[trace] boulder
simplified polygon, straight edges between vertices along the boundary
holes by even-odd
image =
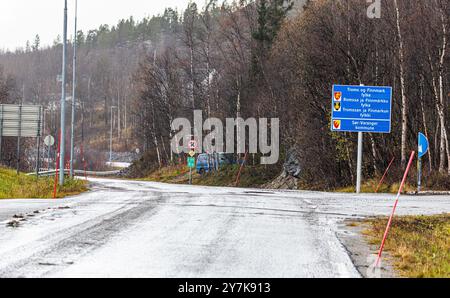
[[[300,160],[296,149],[290,149],[287,153],[286,160],[283,166],[285,176],[290,176],[295,178],[299,178],[301,174],[302,168],[301,170]]]

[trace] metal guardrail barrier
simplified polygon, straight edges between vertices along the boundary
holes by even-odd
[[[101,172],[89,171],[78,170],[74,170],[74,174],[77,175],[82,176],[87,175],[85,176],[104,177],[116,175],[120,173],[120,170],[110,171]],[[55,170],[51,170],[49,171],[45,171],[39,172],[39,176],[42,177],[48,177],[55,176],[57,171]],[[64,169],[65,175],[69,175],[70,174],[70,170],[66,169],[65,171]],[[36,176],[36,173],[30,173],[26,175],[32,176]]]

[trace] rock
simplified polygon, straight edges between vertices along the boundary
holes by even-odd
[[[295,178],[299,178],[301,174],[302,169],[301,169],[299,157],[297,151],[294,149],[290,149],[287,154],[285,163],[283,164],[284,172],[285,176],[290,176]]]
[[[20,222],[16,220],[12,220],[8,222],[7,225],[9,227],[11,227],[16,228],[20,226]]]
[[[298,189],[298,179],[294,177],[287,175],[285,175],[285,172],[278,177],[276,179],[269,183],[264,185],[263,188],[268,189],[291,189],[293,190]]]
[[[298,189],[298,185],[299,179],[301,175],[302,169],[301,170],[300,160],[296,149],[290,149],[287,153],[286,160],[283,166],[283,172],[275,179],[271,182],[264,185],[263,188],[268,189]]]

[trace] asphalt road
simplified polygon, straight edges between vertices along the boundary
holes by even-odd
[[[93,190],[83,195],[62,200],[0,200],[0,277],[241,277],[245,278],[308,277],[361,277],[338,235],[346,227],[341,223],[347,219],[356,219],[373,215],[389,215],[394,199],[393,195],[358,195],[305,192],[203,187],[117,180],[92,179]],[[450,197],[405,197],[400,198],[398,214],[434,214],[450,212]],[[8,226],[14,215],[18,215],[18,227]]]

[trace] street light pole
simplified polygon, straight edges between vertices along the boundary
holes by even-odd
[[[61,112],[61,130],[60,153],[60,168],[59,183],[61,186],[64,184],[65,156],[65,112],[66,90],[66,67],[67,45],[67,0],[65,0],[64,13],[64,17],[63,40],[63,50],[62,73],[62,81]]]
[[[74,35],[73,54],[73,72],[72,95],[72,104],[71,127],[71,135],[70,168],[70,177],[73,178],[74,174],[74,138],[75,120],[76,98],[76,73],[77,51],[77,3],[78,1],[76,0],[75,5],[75,31]]]
[[[112,106],[111,109],[111,121],[110,138],[110,153],[109,162],[112,163],[112,145],[113,129],[113,109],[117,108],[116,106]]]

